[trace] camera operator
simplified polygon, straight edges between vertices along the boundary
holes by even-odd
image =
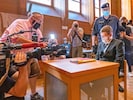
[[[23,64],[20,68],[18,65],[18,69],[20,69],[18,71],[14,70],[12,66],[9,69],[8,74],[6,78],[3,82],[3,83],[0,87],[0,100],[10,100],[8,99],[4,99],[4,93],[8,93],[14,96],[11,97],[15,96],[14,99],[11,100],[23,100],[24,95],[25,96],[27,88],[28,82],[28,68],[26,64],[24,66]],[[26,62],[26,54],[23,52],[18,51],[16,54],[15,59],[14,58],[15,63],[21,63]],[[1,66],[0,68],[1,69],[0,72],[0,78],[2,77],[4,73],[3,74],[4,69],[3,71]],[[17,77],[17,80],[13,79],[14,76]],[[6,68],[6,66],[3,67]]]
[[[67,36],[70,40],[71,42],[71,48],[70,55],[72,58],[75,57],[82,57],[82,41],[81,41],[83,37],[83,33],[84,33],[83,29],[79,27],[79,23],[76,21],[74,21],[71,28],[69,30]]]
[[[15,44],[18,43],[31,43],[35,42],[31,40],[34,40],[32,39],[33,35],[35,35],[36,34],[38,38],[36,38],[37,40],[36,42],[40,41],[40,38],[42,38],[42,33],[39,28],[43,21],[43,15],[37,12],[34,12],[29,15],[28,19],[17,19],[6,29],[4,33],[0,39],[1,42],[3,42],[7,41],[9,35],[12,35],[13,33],[17,33],[21,31],[29,31],[29,30],[32,32],[26,32],[23,34],[18,34],[11,37],[9,42],[11,42]],[[40,74],[40,69],[37,59],[32,58],[32,60],[31,58],[28,64],[30,67],[31,72],[30,70],[29,81],[32,95],[31,93],[31,100],[43,100],[43,97],[39,95],[36,91],[36,84],[37,78]],[[29,49],[22,49],[23,51],[28,52],[33,52],[31,51],[35,48],[31,48]],[[48,44],[44,43],[43,43],[44,47]]]
[[[49,56],[51,55],[48,55],[48,59],[52,59],[50,60],[55,59],[65,59],[66,57],[65,55],[61,55],[57,56],[59,57],[55,56],[56,54],[58,50],[57,48],[57,51],[53,51],[53,55],[54,53],[55,55]],[[58,45],[59,46],[57,39],[49,39],[48,41],[48,45],[49,47],[53,47],[54,48],[55,46],[55,49]]]

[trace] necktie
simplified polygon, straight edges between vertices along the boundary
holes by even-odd
[[[104,51],[103,52],[105,53],[108,47],[108,44],[104,44]]]

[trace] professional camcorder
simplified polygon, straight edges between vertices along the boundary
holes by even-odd
[[[10,58],[10,61],[12,61],[15,55],[11,54],[11,50],[16,50],[24,48],[29,48],[34,47],[32,48],[37,47],[43,47],[43,43],[31,43],[17,44],[12,44],[0,43],[0,67],[5,67],[6,65],[5,66],[6,62],[6,58]],[[16,65],[21,66],[25,63],[20,63]]]
[[[27,59],[34,58],[38,58],[36,59],[41,60],[41,56],[44,55],[50,55],[50,57],[54,57],[52,56],[59,57],[61,55],[66,55],[66,48],[65,47],[60,45],[55,45],[57,46],[49,46],[45,48],[37,48],[32,51],[33,52],[28,52],[27,55],[27,57],[30,57]]]
[[[38,58],[36,59],[41,60],[41,56],[44,55],[48,55],[58,57],[61,55],[65,55],[66,54],[66,50],[64,46],[59,45],[53,46],[49,46],[45,48],[42,48],[43,44],[44,43],[32,43],[16,44],[11,44],[9,45],[8,43],[8,45],[4,43],[0,43],[0,67],[4,67],[6,62],[6,58],[8,58],[13,59],[13,55],[11,54],[11,50],[16,50],[24,48],[32,48],[30,47],[35,48],[37,49],[35,49],[31,52],[28,52],[27,55],[27,60],[31,59],[32,58]],[[22,66],[24,64],[19,63],[21,64],[18,64],[18,66]],[[38,46],[40,48],[37,48]]]

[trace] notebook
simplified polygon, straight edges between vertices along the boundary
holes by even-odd
[[[78,63],[78,64],[90,62],[96,61],[96,59],[88,58],[73,58],[75,59],[71,59],[70,62],[74,63]]]

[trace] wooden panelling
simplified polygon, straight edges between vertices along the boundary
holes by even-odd
[[[111,12],[112,14],[117,16],[120,17],[121,15],[121,0],[111,0]]]
[[[133,19],[133,0],[131,0],[131,19]]]
[[[61,29],[62,21],[61,23],[61,18],[57,17],[47,16],[45,14],[44,19],[43,27],[44,26],[43,32],[43,36],[45,36],[49,38],[50,33],[51,34],[55,34],[55,35],[57,38],[59,43],[61,43],[62,33]]]
[[[45,35],[47,36],[50,34],[48,33],[55,32],[53,33],[57,34],[59,43],[62,42],[62,38],[67,36],[66,35],[67,33],[69,28],[70,28],[73,21],[74,20],[69,20],[68,18],[67,7],[67,3],[69,3],[65,0],[66,5],[65,6],[66,8],[65,13],[66,13],[64,17],[65,18],[58,17],[48,16],[46,15],[44,16],[43,31],[42,30],[44,37]],[[28,0],[0,0],[1,4],[0,2],[0,12],[11,13],[22,15],[26,15],[26,1]],[[95,10],[91,9],[89,18],[89,22],[83,22],[79,21],[80,26],[84,29],[84,33],[89,33],[89,34],[91,33],[91,29],[94,21],[94,11]],[[111,13],[119,17],[121,16],[121,0],[110,0],[111,2]],[[133,11],[132,9],[133,7],[131,6],[131,15],[132,17],[130,18],[133,18]],[[93,0],[90,4],[92,5],[91,8],[93,8]],[[66,29],[62,29],[62,26],[66,26]],[[131,0],[131,4],[132,6],[133,4],[133,0]],[[0,28],[2,28],[2,26],[0,26]],[[0,29],[3,30],[4,30],[4,29]]]
[[[19,0],[0,0],[1,4],[0,2],[0,12],[13,13],[14,13],[18,14],[19,4]]]

